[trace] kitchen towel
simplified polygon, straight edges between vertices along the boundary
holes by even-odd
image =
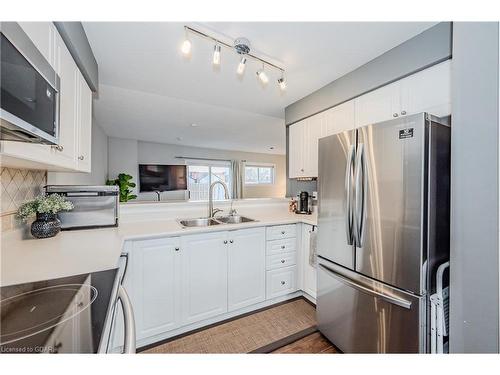
[[[316,267],[317,263],[317,231],[313,230],[310,230],[309,233],[310,233],[309,240],[309,263],[312,267]]]

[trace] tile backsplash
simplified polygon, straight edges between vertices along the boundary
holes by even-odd
[[[0,216],[2,220],[2,231],[11,229],[14,224],[14,215],[20,205],[29,200],[34,198],[42,193],[47,180],[47,171],[39,170],[17,169],[2,167],[0,169]]]

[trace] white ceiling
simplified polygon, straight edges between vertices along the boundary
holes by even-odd
[[[183,23],[85,22],[84,27],[99,66],[99,94],[94,103],[94,116],[109,136],[222,149],[285,154],[284,108],[288,105],[367,62],[435,24],[430,22],[383,22],[377,23],[355,22],[295,23],[266,22],[186,24],[209,33],[231,44],[234,37],[245,36],[252,42],[252,52],[284,67],[288,84],[287,91],[281,94],[276,83],[279,73],[267,69],[270,81],[267,87],[261,87],[254,74],[261,65],[249,60],[244,77],[239,79],[235,72],[239,57],[233,52],[223,47],[221,69],[215,70],[211,63],[213,45],[206,40],[192,35],[192,54],[188,60],[180,54],[180,46],[184,38]],[[199,126],[191,127],[192,122]]]

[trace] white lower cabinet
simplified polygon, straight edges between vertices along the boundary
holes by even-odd
[[[316,299],[317,289],[317,274],[316,267],[310,264],[310,237],[313,230],[313,226],[307,224],[303,224],[302,227],[301,255],[301,261],[302,267],[301,271],[302,275],[302,290],[312,297]]]
[[[180,325],[180,298],[181,270],[180,241],[178,237],[139,241],[134,242],[130,259],[130,273],[131,282],[127,282],[126,288],[131,288],[130,292],[136,320],[136,335],[139,340],[176,328]]]
[[[228,310],[232,311],[264,301],[266,297],[265,280],[266,245],[265,240],[265,228],[245,229],[228,232],[229,245],[228,254]]]
[[[183,236],[181,240],[182,277],[181,286],[182,324],[189,324],[227,312],[228,306],[227,296],[228,284],[228,274],[227,261],[228,247],[227,232],[217,232],[213,233]]]
[[[284,295],[295,292],[297,290],[296,281],[296,266],[292,266],[290,267],[280,268],[275,270],[267,271],[266,286],[267,289],[266,294],[266,298],[269,299],[275,298]]]

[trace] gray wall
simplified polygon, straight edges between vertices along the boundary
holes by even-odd
[[[62,38],[85,79],[92,91],[96,92],[98,89],[98,66],[84,29],[81,22],[53,22]]]
[[[345,75],[285,108],[285,123],[289,125],[302,119],[318,113],[414,73],[451,58],[452,50],[452,24],[448,22],[442,22],[390,50],[355,70]],[[291,196],[302,190],[310,192],[318,190],[316,181],[305,182],[292,179],[287,179],[287,196]],[[287,129],[287,169],[288,167],[288,127]]]
[[[499,349],[499,264],[498,218],[499,196],[498,186],[499,170],[498,160],[499,144],[498,120],[499,110],[499,56],[498,23],[454,22],[453,39],[452,91],[452,148],[451,249],[450,270],[451,274],[450,303],[450,351],[456,353],[497,353]]]
[[[96,122],[94,118],[92,122],[91,153],[91,173],[56,172],[48,172],[47,179],[47,184],[78,185],[104,185],[106,181],[108,173],[108,137],[101,127]]]
[[[285,123],[288,125],[337,105],[368,92],[450,58],[451,56],[452,26],[451,22],[442,22],[390,50],[351,72],[334,81],[285,108]]]
[[[125,172],[133,176],[135,182],[138,182],[138,164],[184,164],[185,160],[176,158],[176,156],[236,160],[245,160],[249,162],[271,163],[275,165],[275,183],[271,185],[252,186],[248,185],[243,187],[243,198],[285,197],[286,183],[285,156],[281,155],[245,152],[175,145],[115,138],[109,137],[109,175],[114,178],[118,173]],[[163,192],[162,197],[166,199],[185,199],[184,192]],[[142,200],[156,199],[156,195],[152,193],[141,193],[138,198]]]

